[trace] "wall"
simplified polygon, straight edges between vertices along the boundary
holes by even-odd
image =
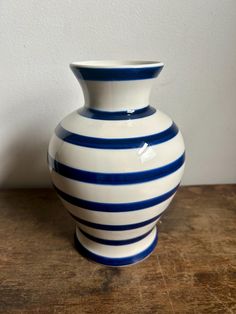
[[[146,59],[163,61],[166,65],[155,85],[151,100],[160,109],[170,114],[182,130],[187,145],[187,165],[183,184],[236,183],[236,86],[236,1],[223,0],[149,0],[145,1],[135,0],[69,0],[65,1],[1,0],[0,5],[0,57],[0,134],[1,138],[0,161],[0,183],[2,187],[36,187],[49,185],[49,178],[46,165],[46,153],[48,141],[58,121],[68,113],[82,104],[83,99],[80,88],[68,66],[71,61],[94,59]]]

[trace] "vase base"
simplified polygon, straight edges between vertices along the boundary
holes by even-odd
[[[95,242],[88,238],[80,231],[78,227],[76,228],[75,237],[74,235],[75,246],[79,253],[86,258],[97,263],[109,266],[126,266],[134,264],[139,262],[145,259],[152,253],[156,246],[158,241],[158,233],[156,225],[151,232],[143,239],[137,242],[131,244],[125,245],[106,245]]]

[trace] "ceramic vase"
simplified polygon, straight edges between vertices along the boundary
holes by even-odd
[[[84,106],[76,110],[63,119],[57,127],[49,145],[48,154],[48,162],[53,185],[64,205],[76,223],[75,241],[76,247],[82,255],[96,262],[112,266],[122,266],[132,264],[144,259],[155,249],[158,239],[157,223],[177,191],[184,170],[185,156],[185,150],[182,136],[175,123],[168,116],[149,104],[150,91],[154,81],[164,67],[162,62],[134,61],[89,61],[72,63],[70,67],[81,85],[84,95]]]

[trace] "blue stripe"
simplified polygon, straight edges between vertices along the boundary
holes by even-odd
[[[151,223],[156,221],[163,213],[163,212],[160,214],[150,219],[139,223],[123,225],[110,225],[94,223],[80,218],[76,216],[69,212],[72,217],[78,222],[84,225],[95,229],[111,231],[121,231],[137,229],[145,226],[151,224]]]
[[[147,106],[147,107],[131,112],[129,110],[125,111],[109,112],[105,111],[101,111],[90,108],[88,108],[84,107],[78,110],[78,113],[82,116],[93,119],[104,120],[130,120],[142,118],[147,117],[155,113],[156,109],[150,106]]]
[[[151,79],[157,77],[162,70],[163,66],[158,66],[138,68],[88,68],[70,65],[72,70],[77,79],[83,80],[106,81],[121,81],[136,80]]]
[[[84,236],[93,241],[101,244],[108,245],[117,246],[126,245],[130,244],[135,243],[143,239],[152,232],[153,229],[152,229],[144,234],[138,237],[130,239],[124,240],[107,240],[95,237],[82,230],[83,229],[79,228],[80,231]]]
[[[111,173],[93,172],[77,169],[66,165],[61,163],[53,159],[48,153],[48,163],[53,170],[63,176],[77,181],[95,184],[110,185],[120,185],[137,184],[154,180],[164,177],[173,173],[179,169],[184,163],[185,159],[185,152],[179,158],[172,162],[164,166],[158,168],[145,171],[138,172],[116,173]]]
[[[159,133],[141,137],[125,138],[99,138],[86,136],[72,133],[66,130],[59,124],[56,129],[55,132],[58,137],[64,141],[75,145],[93,148],[102,149],[124,149],[141,148],[145,144],[152,145],[156,145],[167,141],[171,139],[177,135],[178,131],[177,127],[174,122],[169,128]]]
[[[54,187],[60,197],[69,203],[78,207],[90,210],[104,212],[115,212],[113,213],[122,212],[126,212],[140,210],[154,206],[159,204],[163,202],[168,199],[176,192],[179,185],[178,185],[174,188],[166,193],[156,197],[147,200],[135,202],[127,203],[106,203],[90,201],[74,197],[62,191],[54,185]]]
[[[120,258],[110,258],[99,255],[93,253],[87,249],[81,244],[77,238],[76,234],[74,238],[75,242],[75,246],[81,255],[98,263],[99,263],[110,266],[123,266],[135,263],[142,260],[149,255],[150,255],[156,246],[158,241],[158,233],[157,233],[154,240],[148,248],[147,248],[143,251],[133,256],[126,257]]]

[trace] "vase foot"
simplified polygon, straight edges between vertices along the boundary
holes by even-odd
[[[143,260],[151,254],[155,247],[158,241],[158,233],[156,225],[151,232],[147,236],[141,240],[131,244],[123,245],[108,245],[99,243],[92,240],[87,237],[82,233],[78,227],[76,227],[75,238],[75,246],[81,255],[94,262],[109,266],[125,266],[129,265],[134,264]]]

